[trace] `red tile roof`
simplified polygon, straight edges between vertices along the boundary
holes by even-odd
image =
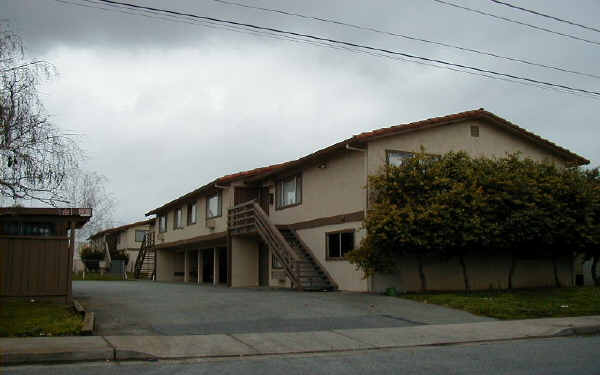
[[[578,155],[516,125],[492,113],[481,109],[462,112],[445,116],[432,118],[420,121],[383,128],[361,133],[298,159],[287,162],[240,172],[220,177],[197,189],[148,212],[146,216],[159,213],[170,207],[180,204],[219,184],[227,184],[240,179],[261,179],[273,174],[322,157],[343,149],[348,145],[359,146],[375,139],[433,127],[447,125],[467,120],[483,120],[503,128],[529,140],[541,146],[558,155],[573,165],[587,165],[590,161]]]

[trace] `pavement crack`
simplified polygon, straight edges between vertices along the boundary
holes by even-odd
[[[237,337],[234,336],[234,334],[227,334],[225,335],[240,343],[250,348],[256,352],[259,353],[261,352],[258,349],[251,345],[243,341]]]
[[[100,336],[107,344],[108,346],[112,348],[113,354],[113,360],[117,361],[117,350],[115,346],[107,340],[105,336]]]

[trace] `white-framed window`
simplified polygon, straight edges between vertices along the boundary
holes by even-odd
[[[388,150],[386,153],[387,164],[393,166],[401,166],[405,160],[411,158],[415,155],[414,154],[409,152],[399,151]]]
[[[147,232],[148,231],[142,230],[135,230],[135,242],[143,242],[144,237]]]
[[[183,227],[182,208],[177,208],[175,211],[174,229],[179,229],[183,228]]]
[[[206,204],[206,218],[209,219],[221,216],[222,207],[221,200],[221,196],[220,192],[215,194],[207,197]]]
[[[276,193],[277,197],[277,208],[280,209],[301,204],[302,200],[302,180],[300,174],[292,177],[282,180],[277,183]]]
[[[326,233],[327,259],[337,260],[338,259],[344,259],[345,255],[350,251],[354,250],[354,230],[344,230],[342,231]]]
[[[167,230],[167,219],[166,215],[162,215],[160,216],[159,217],[159,232],[166,232]]]
[[[195,224],[197,221],[197,205],[195,201],[194,203],[188,204],[187,209],[187,225]]]

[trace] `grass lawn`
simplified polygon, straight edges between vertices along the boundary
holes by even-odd
[[[61,303],[40,301],[35,300],[33,303],[28,300],[16,299],[7,299],[0,302],[0,337],[29,336],[51,336],[78,335],[82,327],[82,318],[80,314],[76,313],[72,305],[66,305]]]
[[[399,297],[426,303],[436,304],[467,311],[474,314],[501,319],[516,319],[594,315],[600,315],[600,287],[579,287],[575,288],[557,288],[529,289],[506,291],[481,291],[468,293],[460,292],[449,292],[413,294],[406,294]]]
[[[105,273],[101,276],[100,272],[87,272],[85,276],[85,281],[123,281],[123,277],[122,274]],[[72,280],[82,280],[83,274],[81,273],[73,273]],[[128,281],[135,281],[134,274],[127,272]]]

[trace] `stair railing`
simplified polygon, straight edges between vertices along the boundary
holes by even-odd
[[[141,269],[145,260],[147,251],[151,250],[154,244],[153,237],[153,232],[146,232],[145,234],[137,256],[135,265],[134,270],[134,276],[137,280],[140,277]]]
[[[300,259],[290,246],[281,233],[271,221],[259,204],[254,200],[237,205],[228,211],[228,229],[231,234],[241,234],[256,231],[262,239],[269,247],[275,256],[281,263],[289,279],[297,289],[302,290],[302,285],[300,281],[299,274],[300,267],[299,263]]]

